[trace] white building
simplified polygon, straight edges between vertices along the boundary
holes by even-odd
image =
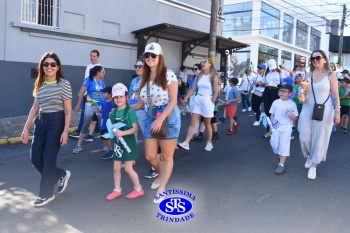
[[[296,3],[287,1],[235,0],[225,0],[223,13],[225,20],[223,27],[223,36],[232,38],[234,40],[249,44],[250,47],[234,53],[232,60],[235,65],[235,69],[233,75],[242,74],[242,71],[248,66],[250,61],[254,64],[254,71],[259,63],[266,63],[267,59],[274,58],[279,64],[283,64],[287,69],[292,70],[295,65],[300,65],[300,57],[306,57],[306,65],[313,50],[322,49],[329,55],[330,61],[334,61],[335,54],[329,54],[329,41],[330,21],[315,15],[311,15],[302,7],[291,7]],[[350,63],[349,58],[346,62]]]
[[[100,52],[100,62],[106,69],[105,83],[111,86],[117,82],[123,82],[128,86],[134,74],[133,66],[138,56],[143,52],[145,44],[156,41],[162,45],[167,67],[178,73],[179,67],[183,64],[190,67],[208,54],[208,36],[210,25],[210,18],[211,0],[200,1],[194,0],[105,0],[94,1],[90,0],[79,1],[57,0],[23,0],[19,1],[7,0],[0,0],[0,11],[3,21],[0,25],[0,69],[2,73],[0,80],[2,91],[0,95],[0,118],[22,115],[27,115],[34,99],[31,94],[36,76],[35,71],[40,58],[45,52],[52,51],[58,54],[62,62],[65,75],[72,85],[73,93],[77,93],[83,83],[85,68],[90,63],[89,56],[91,50],[96,49]],[[218,38],[217,52],[222,53],[226,49],[246,46],[223,38]],[[218,29],[222,28],[221,24],[222,18],[218,22]],[[78,95],[74,94],[73,107]],[[222,31],[218,31],[219,36]]]

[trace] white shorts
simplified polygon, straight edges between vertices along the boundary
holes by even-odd
[[[271,136],[270,143],[272,147],[273,152],[281,156],[285,156],[289,157],[290,155],[290,149],[291,135],[292,131],[282,131],[272,130],[272,134]]]
[[[192,113],[195,113],[200,115],[206,118],[212,118],[214,115],[214,103],[212,103],[211,99],[212,97],[208,95],[201,95],[197,94],[194,99],[194,104]]]

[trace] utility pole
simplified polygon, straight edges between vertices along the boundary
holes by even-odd
[[[209,57],[213,64],[215,64],[216,60],[216,42],[217,24],[218,5],[218,0],[210,0],[212,1],[211,10],[210,32],[209,43]]]
[[[344,3],[343,8],[343,14],[341,23],[340,32],[339,46],[338,53],[338,62],[341,67],[343,64],[342,55],[343,57],[343,50],[342,52],[343,44],[343,35],[345,23],[346,13],[346,6]]]

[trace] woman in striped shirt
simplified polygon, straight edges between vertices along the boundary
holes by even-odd
[[[71,120],[71,108],[72,93],[70,83],[65,79],[59,58],[54,52],[44,53],[38,66],[38,76],[35,83],[33,94],[34,98],[34,102],[23,130],[21,137],[23,143],[26,144],[28,141],[28,134],[30,126],[35,122],[34,136],[31,147],[31,161],[35,168],[41,173],[41,178],[39,196],[33,206],[43,206],[54,199],[53,190],[54,186],[58,181],[58,193],[62,193],[65,189],[68,183],[70,176],[70,172],[57,167],[57,156],[61,146],[66,145],[68,138],[68,130]]]

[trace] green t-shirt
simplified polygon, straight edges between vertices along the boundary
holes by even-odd
[[[214,111],[218,111],[218,105],[217,103],[214,107]]]
[[[294,97],[293,100],[294,101],[296,105],[301,105],[304,103],[300,101],[298,97],[299,91],[299,86],[295,84],[294,83],[293,87],[295,91]]]
[[[344,98],[346,99],[341,99],[340,101],[340,105],[346,106],[350,106],[350,99],[348,99]],[[341,87],[339,90],[339,97],[343,97],[345,95],[346,91],[347,90]],[[350,96],[350,93],[348,93],[348,96]]]

